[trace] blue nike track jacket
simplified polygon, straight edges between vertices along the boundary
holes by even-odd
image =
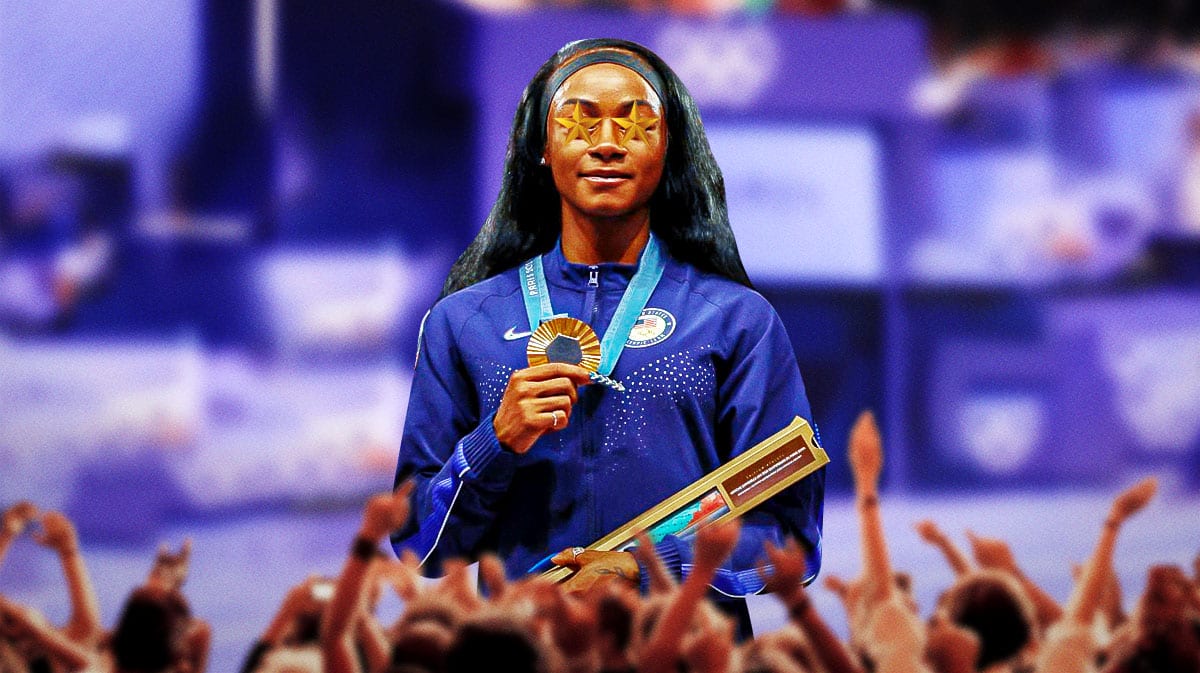
[[[395,482],[411,478],[416,482],[411,520],[392,539],[395,550],[413,549],[427,574],[438,575],[443,558],[475,558],[487,550],[501,556],[511,577],[520,576],[545,556],[568,547],[588,545],[782,428],[798,415],[813,422],[791,343],[776,312],[761,295],[724,277],[700,271],[667,255],[666,268],[611,375],[627,387],[623,393],[595,384],[582,387],[567,428],[543,435],[527,453],[519,456],[500,447],[492,422],[512,371],[528,366],[525,352],[529,330],[518,269],[512,269],[441,299],[424,321]],[[809,580],[820,565],[824,476],[823,468],[745,515],[740,543],[712,584],[715,590],[734,597],[757,593],[764,586],[757,571],[764,542],[794,536],[807,551]],[[636,266],[615,264],[583,265],[567,262],[558,246],[542,257],[554,310],[588,322],[602,338]],[[668,536],[655,547],[678,578],[691,572],[691,541]]]

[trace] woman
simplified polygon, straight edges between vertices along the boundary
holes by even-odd
[[[589,544],[782,428],[797,415],[812,419],[792,349],[776,312],[750,287],[728,223],[723,184],[694,104],[679,79],[655,54],[635,43],[607,39],[571,42],[544,64],[528,86],[516,114],[501,192],[483,229],[452,269],[440,300],[425,319],[396,480],[414,479],[413,518],[392,540],[397,551],[412,549],[435,574],[443,559],[495,551],[504,559],[510,576],[521,575],[554,550]],[[756,566],[765,541],[795,536],[807,552],[809,580],[819,568],[824,474],[819,471],[745,517],[742,542],[713,582],[714,589],[738,597],[763,590]],[[548,319],[564,315],[586,322],[601,337],[600,383],[582,367],[555,361],[530,367],[526,352],[530,333]],[[563,552],[554,561],[578,569],[568,585],[575,590],[617,578],[644,585],[647,579],[631,553],[620,552]],[[693,554],[689,542],[668,535],[655,548],[678,577],[687,574]]]

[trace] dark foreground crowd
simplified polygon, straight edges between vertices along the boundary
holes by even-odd
[[[416,558],[393,559],[379,551],[381,541],[407,519],[409,486],[369,499],[341,575],[335,581],[311,577],[293,588],[244,661],[245,673],[417,673],[499,671],[559,673],[626,672],[655,673],[967,673],[972,671],[1047,673],[1200,673],[1200,556],[1189,573],[1174,564],[1150,567],[1145,590],[1128,613],[1112,562],[1120,527],[1154,497],[1157,483],[1148,478],[1116,496],[1101,526],[1093,553],[1075,571],[1075,587],[1063,605],[1025,576],[1004,541],[970,535],[970,555],[955,546],[932,521],[918,523],[917,533],[940,551],[957,575],[927,619],[918,615],[908,576],[891,568],[880,512],[878,483],[883,464],[882,444],[871,416],[861,417],[848,443],[861,530],[863,570],[854,580],[829,576],[823,584],[841,598],[849,624],[849,642],[842,641],[814,608],[802,583],[805,556],[795,546],[765,549],[767,585],[787,608],[790,621],[780,630],[737,644],[732,622],[707,602],[708,583],[738,540],[737,523],[702,529],[696,541],[695,566],[681,584],[666,572],[646,543],[643,560],[651,575],[648,596],[617,582],[572,595],[538,577],[508,582],[498,558],[480,559],[478,585],[465,563],[447,564],[444,577],[434,583],[420,580]],[[39,513],[34,505],[22,501],[4,511],[0,536],[0,564],[11,542],[33,522],[40,524],[36,540],[59,555],[71,600],[71,615],[65,626],[50,625],[36,610],[0,596],[0,673],[88,671],[99,673],[203,673],[211,639],[209,626],[191,613],[182,589],[188,570],[190,547],[160,550],[144,583],[130,593],[116,625],[108,631],[100,624],[98,604],[71,522],[57,512]],[[380,624],[374,610],[383,591],[397,591],[405,607],[395,624]]]

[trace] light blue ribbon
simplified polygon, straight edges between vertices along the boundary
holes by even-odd
[[[613,318],[601,342],[601,360],[598,371],[603,376],[610,376],[626,344],[630,333],[662,276],[665,266],[665,261],[655,237],[651,233],[640,258],[638,269],[626,289],[618,305]],[[542,323],[555,317],[550,299],[541,256],[538,256],[522,265],[524,301],[531,331],[536,330]]]

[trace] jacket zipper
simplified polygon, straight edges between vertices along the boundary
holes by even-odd
[[[587,544],[599,537],[599,509],[595,490],[594,459],[596,452],[596,440],[591,421],[597,400],[587,395],[587,420],[581,448],[584,461],[584,470],[588,497],[591,503],[591,514],[590,529]],[[599,313],[599,307],[596,296],[599,285],[599,266],[590,266],[585,295],[584,316],[586,321],[594,327]]]
[[[585,320],[594,327],[599,308],[596,302],[596,293],[599,286],[599,268],[596,266],[589,266],[589,276],[586,289],[583,315]]]

